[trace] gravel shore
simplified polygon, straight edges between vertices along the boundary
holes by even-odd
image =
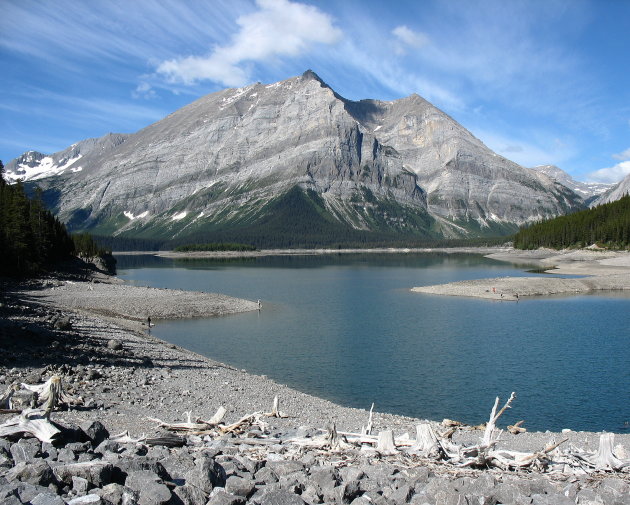
[[[411,288],[413,292],[441,295],[472,297],[508,301],[516,301],[523,297],[580,294],[607,291],[630,291],[630,252],[615,252],[594,250],[560,251],[542,249],[534,251],[503,250],[485,256],[493,259],[520,264],[537,265],[541,271],[551,274],[585,276],[581,278],[559,278],[554,276],[536,277],[505,277],[462,281],[439,285],[423,286]]]

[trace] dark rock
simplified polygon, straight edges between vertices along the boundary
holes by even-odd
[[[71,442],[66,444],[65,448],[68,449],[72,450],[73,452],[78,454],[83,453],[91,449],[91,444],[88,440],[87,442]]]
[[[61,317],[57,319],[53,322],[53,327],[58,330],[65,331],[72,329],[72,325],[71,321],[69,317]]]
[[[72,477],[80,477],[86,479],[93,487],[101,487],[112,482],[113,467],[110,462],[96,461],[89,461],[91,462],[74,463],[55,466],[53,470],[56,477],[61,481],[68,485],[72,485]]]
[[[263,461],[252,460],[244,456],[236,455],[234,458],[247,472],[253,475],[263,466]]]
[[[21,502],[25,503],[30,502],[32,498],[42,493],[49,493],[51,490],[47,487],[25,483],[20,483],[15,490]]]
[[[281,460],[277,461],[267,461],[266,467],[270,469],[279,477],[291,474],[296,472],[300,472],[304,471],[304,466],[301,462],[292,460]]]
[[[572,500],[560,493],[554,493],[552,494],[532,494],[531,497],[532,501],[532,505],[575,505],[575,500]]]
[[[231,476],[226,480],[225,487],[225,491],[233,495],[241,496],[247,499],[255,490],[256,486],[255,481],[251,479],[247,479],[235,476]]]
[[[109,440],[105,440],[99,444],[94,450],[95,453],[100,454],[104,454],[108,452],[112,453],[116,453],[121,452],[121,448],[120,443]]]
[[[194,486],[186,484],[182,486],[176,486],[173,491],[173,495],[180,500],[181,504],[186,505],[206,505],[208,501],[208,494],[204,492],[200,489]]]
[[[415,492],[415,489],[411,486],[407,484],[403,484],[395,490],[394,490],[389,493],[384,493],[385,496],[392,501],[397,504],[409,503]]]
[[[86,495],[89,488],[89,482],[84,478],[76,476],[72,476],[72,490],[79,496]]]
[[[336,501],[340,503],[344,503],[348,504],[363,493],[361,489],[360,481],[355,480],[345,482],[340,486],[336,488],[337,499]]]
[[[307,483],[306,487],[300,496],[306,502],[310,504],[319,504],[324,502],[324,498],[313,485]],[[331,501],[335,499],[333,497]]]
[[[232,495],[224,490],[217,488],[212,494],[206,505],[244,505],[247,501],[241,496]]]
[[[110,505],[136,504],[138,500],[138,493],[124,486],[117,483],[112,483],[105,486],[101,489],[92,490],[92,493],[100,496],[105,504]]]
[[[66,448],[63,448],[58,451],[57,460],[58,462],[69,463],[74,462],[76,459],[75,453],[70,449]]]
[[[116,339],[112,339],[107,342],[107,347],[112,350],[122,350],[123,348],[123,344],[121,340]]]
[[[91,442],[94,448],[95,447],[99,446],[104,440],[108,439],[110,435],[108,431],[103,424],[99,421],[95,421],[88,424],[81,426],[84,432]]]
[[[170,476],[161,463],[151,458],[147,458],[143,456],[138,457],[124,458],[119,461],[116,466],[122,473],[127,474],[136,471],[149,471],[157,475],[160,479],[167,480],[171,480]]]
[[[209,494],[215,486],[224,487],[226,480],[226,475],[224,469],[213,459],[204,454],[196,460],[194,467],[185,474],[185,480],[187,484],[194,486]]]
[[[284,475],[279,477],[278,483],[280,486],[280,488],[296,494],[301,494],[305,488],[307,479],[305,474],[301,472],[295,472],[288,475]]]
[[[304,505],[305,501],[299,496],[295,494],[282,490],[275,491],[267,492],[261,496],[259,501],[260,505]]]
[[[52,444],[45,442],[43,442],[41,447],[42,457],[48,459],[52,460],[56,460],[58,455],[58,451],[56,447],[55,448]]]
[[[36,496],[30,500],[30,505],[66,505],[63,499],[57,495],[49,491],[50,492],[41,493]]]
[[[345,481],[355,480],[359,480],[363,479],[366,475],[361,469],[355,466],[347,466],[339,469],[338,473],[342,480]]]
[[[166,457],[160,458],[160,462],[171,477],[172,480],[185,479],[185,474],[195,466],[195,462],[193,456],[187,451],[174,451]],[[149,451],[148,456],[153,454]]]
[[[364,497],[368,500],[374,505],[395,505],[391,501],[376,491],[369,491],[362,495]]]
[[[84,431],[80,427],[76,426],[62,426],[61,433],[60,442],[62,446],[71,443],[80,442],[84,442],[89,441]]]
[[[131,471],[127,476],[125,482],[125,486],[139,493],[138,505],[163,505],[171,500],[171,492],[158,475],[148,470],[140,470],[138,471]]]
[[[278,478],[276,474],[268,467],[263,467],[255,473],[254,477],[257,484],[261,484],[266,485],[278,482]]]
[[[512,483],[504,482],[497,484],[492,492],[492,496],[500,503],[512,503],[516,505],[525,505],[531,503],[531,498],[522,493],[521,488],[520,488]]]
[[[0,503],[10,505],[21,505],[22,501],[18,498],[17,491],[15,487],[10,485],[0,486]]]
[[[341,481],[338,471],[332,467],[315,467],[311,469],[311,473],[307,483],[314,487],[316,493],[322,497],[325,502],[333,501],[335,497],[335,487],[339,485]],[[351,482],[358,482],[356,479]]]
[[[13,460],[8,456],[4,454],[0,454],[0,469],[7,469],[12,467],[13,465]]]
[[[6,480],[10,482],[17,480],[31,484],[45,487],[51,484],[56,484],[57,480],[51,468],[46,461],[39,459],[29,463],[21,462],[5,473]]]

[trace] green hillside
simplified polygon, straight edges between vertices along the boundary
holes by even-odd
[[[594,244],[610,248],[621,249],[630,247],[630,194],[617,201],[586,210],[544,221],[521,229],[514,237],[514,247],[521,249],[535,249],[541,247],[546,247],[558,249],[576,247],[584,247]]]

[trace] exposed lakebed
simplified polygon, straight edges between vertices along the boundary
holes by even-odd
[[[479,278],[528,275],[527,270],[474,255],[430,254],[367,254],[357,255],[276,256],[243,259],[186,261],[144,256],[118,256],[119,276],[136,284],[219,293],[262,301],[262,311],[217,318],[158,322],[152,334],[192,350],[258,374],[264,374],[291,387],[353,407],[368,408],[373,401],[377,410],[416,417],[440,420],[446,417],[474,424],[485,421],[496,394],[506,398],[512,390],[518,394],[512,410],[506,414],[506,422],[524,419],[529,430],[579,430],[629,432],[630,413],[627,400],[630,396],[629,295],[620,294],[528,299],[517,303],[426,295],[409,292],[410,287]]]

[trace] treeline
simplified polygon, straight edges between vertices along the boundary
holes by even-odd
[[[65,226],[44,206],[40,189],[35,191],[33,197],[28,197],[21,182],[11,185],[7,184],[3,176],[4,166],[0,160],[0,275],[19,277],[33,275],[51,267],[56,263],[77,255],[88,257],[105,256],[110,252],[96,243],[88,233],[70,235]]]
[[[558,249],[576,247],[584,247],[594,244],[608,248],[621,249],[630,247],[630,195],[626,195],[619,200],[590,209],[544,221],[522,229],[514,236],[514,247],[521,249],[535,249],[541,247],[546,247]]]
[[[103,257],[111,254],[111,249],[101,246],[89,233],[76,233],[71,236],[74,244],[75,252],[78,256],[89,258],[98,257]]]
[[[10,185],[6,183],[3,176],[4,167],[0,161],[0,274],[4,275],[17,276],[31,274],[46,268],[58,261],[69,257],[74,251],[74,244],[64,225],[45,208],[41,198],[41,194],[38,190],[33,198],[28,198],[21,183]]]
[[[179,252],[190,252],[213,251],[255,251],[256,247],[251,245],[238,243],[207,243],[203,244],[190,244],[178,246],[174,248],[174,251]]]

